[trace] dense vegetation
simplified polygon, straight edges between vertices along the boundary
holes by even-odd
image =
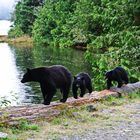
[[[43,3],[38,0],[38,2],[34,0],[29,4],[30,0],[22,0],[16,4],[16,8],[14,14],[14,26],[9,33],[10,36],[19,36],[24,34],[28,34],[33,36],[34,42],[40,46],[44,45],[47,46],[70,47],[80,46],[82,47],[86,47],[85,58],[91,67],[93,72],[93,77],[94,81],[95,89],[99,89],[104,88],[104,74],[105,70],[111,69],[119,65],[120,65],[127,69],[132,78],[131,77],[132,82],[139,79],[140,80],[139,74],[140,74],[140,31],[140,4],[139,0],[111,0],[113,1],[105,0],[80,0],[76,1],[72,0],[47,0]],[[37,4],[34,3],[37,2]]]
[[[12,15],[12,19],[14,22],[14,26],[9,32],[9,36],[12,37],[16,37],[21,36],[25,34],[31,35],[32,31],[33,24],[37,16],[38,11],[39,13],[40,8],[43,4],[43,0],[20,0],[15,7],[14,13]]]

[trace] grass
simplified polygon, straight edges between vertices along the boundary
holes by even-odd
[[[137,92],[135,93],[131,94],[133,93],[126,95],[128,96],[123,96],[119,97],[109,96],[106,98],[100,100],[101,103],[106,105],[109,106],[114,106],[112,105],[116,106],[120,106],[124,104],[124,103],[128,103],[134,100],[131,99],[139,99],[140,97],[140,92]]]
[[[37,140],[44,139],[56,140],[64,136],[79,135],[84,134],[86,131],[91,130],[95,130],[99,128],[110,127],[111,127],[117,122],[122,120],[122,117],[128,121],[131,121],[131,117],[129,117],[129,114],[133,114],[138,113],[128,108],[123,109],[126,104],[135,103],[140,103],[140,93],[136,93],[123,97],[118,98],[110,96],[105,99],[102,99],[102,100],[92,104],[89,104],[96,106],[97,110],[98,111],[90,112],[86,109],[88,105],[84,105],[79,107],[74,107],[70,109],[64,108],[61,114],[61,115],[58,116],[51,120],[45,120],[38,122],[35,124],[31,124],[29,123],[25,120],[21,120],[20,124],[18,128],[11,127],[7,128],[2,128],[1,126],[0,131],[3,132],[8,133],[8,138],[1,140],[22,140],[33,139]],[[111,110],[112,112],[105,112],[109,110],[110,111]]]
[[[22,138],[16,136],[24,133],[24,135],[26,131],[30,133],[31,131],[35,131],[38,132],[39,130],[39,125],[37,124],[31,124],[26,121],[27,120],[22,120],[19,124],[19,126],[18,127],[14,127],[4,128],[0,127],[0,131],[6,133],[8,133],[8,135],[11,135],[6,138],[1,138],[0,140],[18,140]],[[29,135],[30,134],[26,135],[29,136]],[[24,137],[23,138],[24,140]]]
[[[8,38],[8,36],[0,36],[0,42],[6,42],[12,44],[24,44],[22,45],[27,44],[28,44],[29,47],[29,45],[32,46],[33,44],[32,38],[27,35],[24,36],[15,38]]]
[[[26,120],[22,120],[24,121],[21,121],[19,125],[18,130],[38,130],[39,128],[37,124],[29,124]]]
[[[127,98],[130,99],[140,98],[140,93],[138,92],[131,94],[127,94],[129,95],[125,97]]]
[[[1,36],[0,34],[0,43],[2,42],[6,42],[4,41],[7,40],[7,36]]]

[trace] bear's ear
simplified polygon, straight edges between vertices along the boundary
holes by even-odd
[[[32,70],[28,68],[27,67],[27,72],[30,72]]]

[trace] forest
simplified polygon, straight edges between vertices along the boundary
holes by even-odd
[[[72,0],[31,0],[21,0],[17,2],[11,19],[14,23],[8,34],[9,37],[12,38],[18,37],[26,35],[32,37],[34,44],[38,47],[55,47],[66,48],[70,47],[75,48],[81,48],[84,52],[84,57],[86,61],[89,65],[92,70],[93,77],[94,88],[99,90],[105,88],[105,84],[104,75],[105,71],[115,68],[117,66],[122,66],[129,72],[130,82],[135,82],[140,80],[140,14],[140,1],[138,0],[77,0],[78,1]]]

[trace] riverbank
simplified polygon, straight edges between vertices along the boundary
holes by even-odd
[[[61,114],[57,117],[53,117],[53,119],[42,119],[39,121],[34,122],[34,124],[30,124],[25,120],[21,120],[21,123],[16,127],[8,128],[10,127],[1,127],[0,132],[7,134],[6,140],[11,140],[15,139],[22,140],[30,140],[28,139],[37,140],[106,140],[111,139],[120,140],[129,139],[134,140],[139,139],[140,135],[140,98],[140,92],[139,94],[135,94],[119,98],[113,97],[109,97],[100,101],[80,106],[72,107],[68,109],[66,107]]]
[[[28,46],[33,46],[33,42],[32,37],[26,35],[24,36],[14,38],[10,38],[6,35],[0,35],[0,43],[4,43],[5,42],[11,44],[22,44],[22,45],[26,44],[24,45],[28,44]],[[86,46],[86,44],[81,44],[83,43],[79,44],[81,43],[77,44],[76,44],[70,47],[78,50],[85,51],[87,49]]]
[[[118,123],[120,124],[122,119],[124,123],[127,121],[127,125],[131,120],[123,115],[125,111],[127,116],[131,113],[137,117],[137,113],[139,116],[140,114],[136,112],[137,108],[140,104],[140,82],[138,82],[133,84],[129,84],[120,88],[111,88],[112,91],[108,90],[104,90],[99,92],[93,92],[91,95],[87,94],[82,98],[77,99],[69,98],[66,103],[52,102],[49,106],[41,105],[27,105],[23,106],[0,108],[0,131],[9,135],[9,138],[6,140],[12,140],[15,138],[21,140],[33,139],[36,140],[42,139],[46,140],[47,139],[51,140],[52,139],[73,140],[75,139],[80,140],[85,137],[85,139],[92,139],[96,134],[92,132],[97,132],[96,139],[101,135],[101,139],[108,134],[108,138],[113,136],[113,137],[117,134],[112,129],[112,134],[110,137],[110,133],[106,134],[106,130],[110,131],[110,129],[115,128],[114,123],[117,127],[117,120],[119,119]],[[135,111],[132,107],[132,112],[128,113],[129,109],[126,104],[131,104],[137,107]],[[121,139],[123,139],[120,132],[120,128],[116,128],[119,134]],[[136,117],[131,116],[133,120]],[[122,128],[125,129],[125,126]],[[111,110],[110,108],[111,105]],[[129,124],[128,127],[129,129]],[[139,124],[138,127],[139,129]],[[137,138],[137,133],[136,136]]]
[[[1,43],[5,42],[8,42],[8,37],[5,35],[0,35],[0,43],[3,42]]]
[[[9,38],[8,36],[4,35],[0,35],[0,42],[4,43],[5,42],[11,44],[28,44],[28,46],[33,46],[33,42],[32,38],[28,36],[24,36],[15,38]]]

